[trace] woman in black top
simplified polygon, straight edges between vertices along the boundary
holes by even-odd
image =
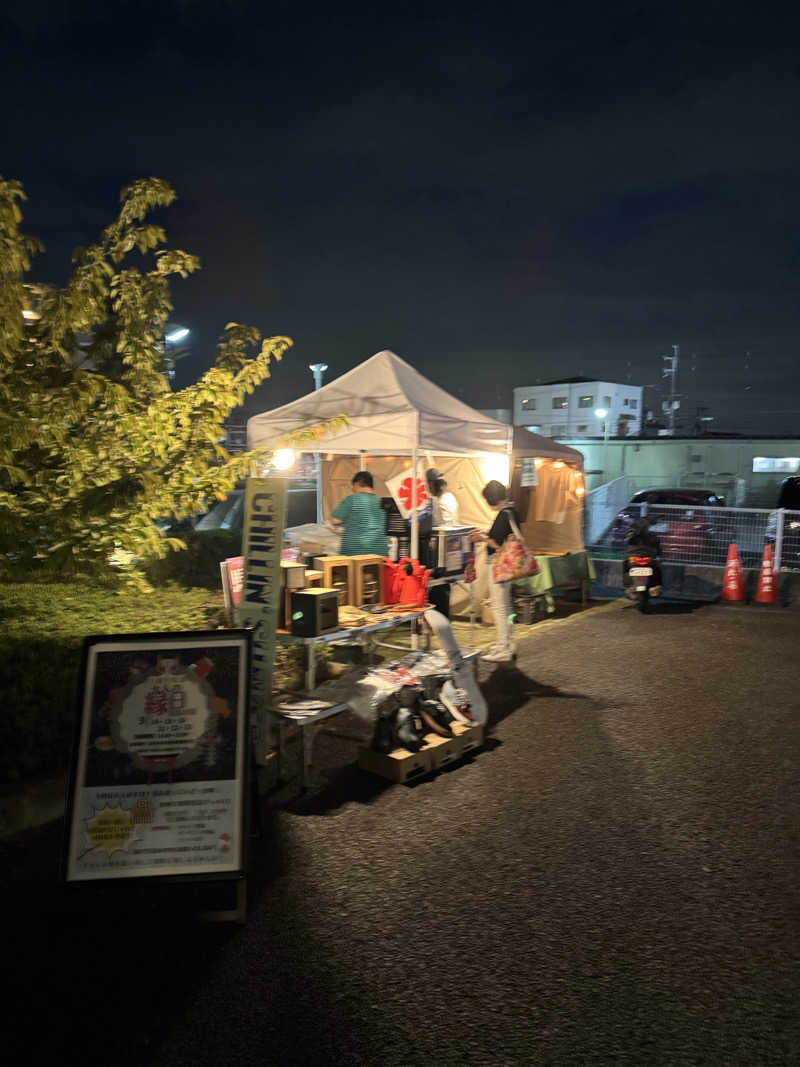
[[[501,483],[493,479],[481,490],[484,498],[497,515],[488,533],[476,531],[471,535],[472,541],[486,542],[489,579],[489,593],[497,634],[495,646],[481,658],[491,662],[504,662],[514,658],[515,648],[513,637],[513,614],[510,582],[495,582],[492,573],[492,557],[512,533],[511,516],[519,528],[519,517],[508,499],[508,489]]]

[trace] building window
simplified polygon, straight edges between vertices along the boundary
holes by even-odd
[[[629,398],[624,398],[623,405],[624,406],[629,406]]]
[[[522,402],[522,410],[536,410],[536,398],[525,398]]]
[[[552,425],[550,437],[562,436],[566,435],[567,429],[566,425],[560,424],[556,425]]]
[[[577,432],[580,434],[584,434],[588,432],[588,428],[587,424],[581,424],[577,426]]]
[[[629,399],[629,405],[632,410],[634,410],[638,409],[638,400],[634,398]]]
[[[563,409],[568,407],[568,397],[552,397],[552,405],[553,409]]]
[[[612,403],[612,396],[603,396],[603,407],[608,410],[610,410]]]
[[[535,425],[531,426],[527,426],[526,429],[530,432],[537,434],[541,434],[543,428],[539,425]]]
[[[752,466],[753,473],[779,473],[792,474],[800,471],[800,457],[753,457]]]
[[[579,397],[579,408],[592,408],[594,405],[594,395],[586,395]]]

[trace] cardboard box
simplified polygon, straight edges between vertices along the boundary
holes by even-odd
[[[484,730],[483,726],[451,723],[454,738],[443,738],[431,732],[423,736],[424,746],[416,753],[410,753],[406,749],[398,748],[387,754],[378,753],[369,748],[359,749],[358,763],[360,768],[397,783],[409,782],[458,761],[467,753],[477,749],[483,744]]]
[[[360,748],[358,758],[358,764],[360,768],[397,783],[404,783],[422,777],[433,769],[430,751],[424,748],[416,753],[410,753],[404,749],[396,749],[387,754],[378,753],[370,748]]]
[[[280,564],[281,572],[281,586],[287,589],[302,589],[305,585],[305,580],[306,568],[304,564],[289,561],[281,560]]]

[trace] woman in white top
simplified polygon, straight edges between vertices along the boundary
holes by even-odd
[[[447,490],[447,483],[441,471],[431,467],[426,473],[426,480],[432,504],[432,524],[434,528],[442,526],[449,527],[458,526],[458,504],[454,495]]]

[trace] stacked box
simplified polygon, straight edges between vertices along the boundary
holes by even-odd
[[[314,561],[315,570],[321,570],[323,574],[322,585],[326,588],[333,588],[338,591],[340,605],[355,604],[351,561],[351,557],[338,555],[316,557]]]

